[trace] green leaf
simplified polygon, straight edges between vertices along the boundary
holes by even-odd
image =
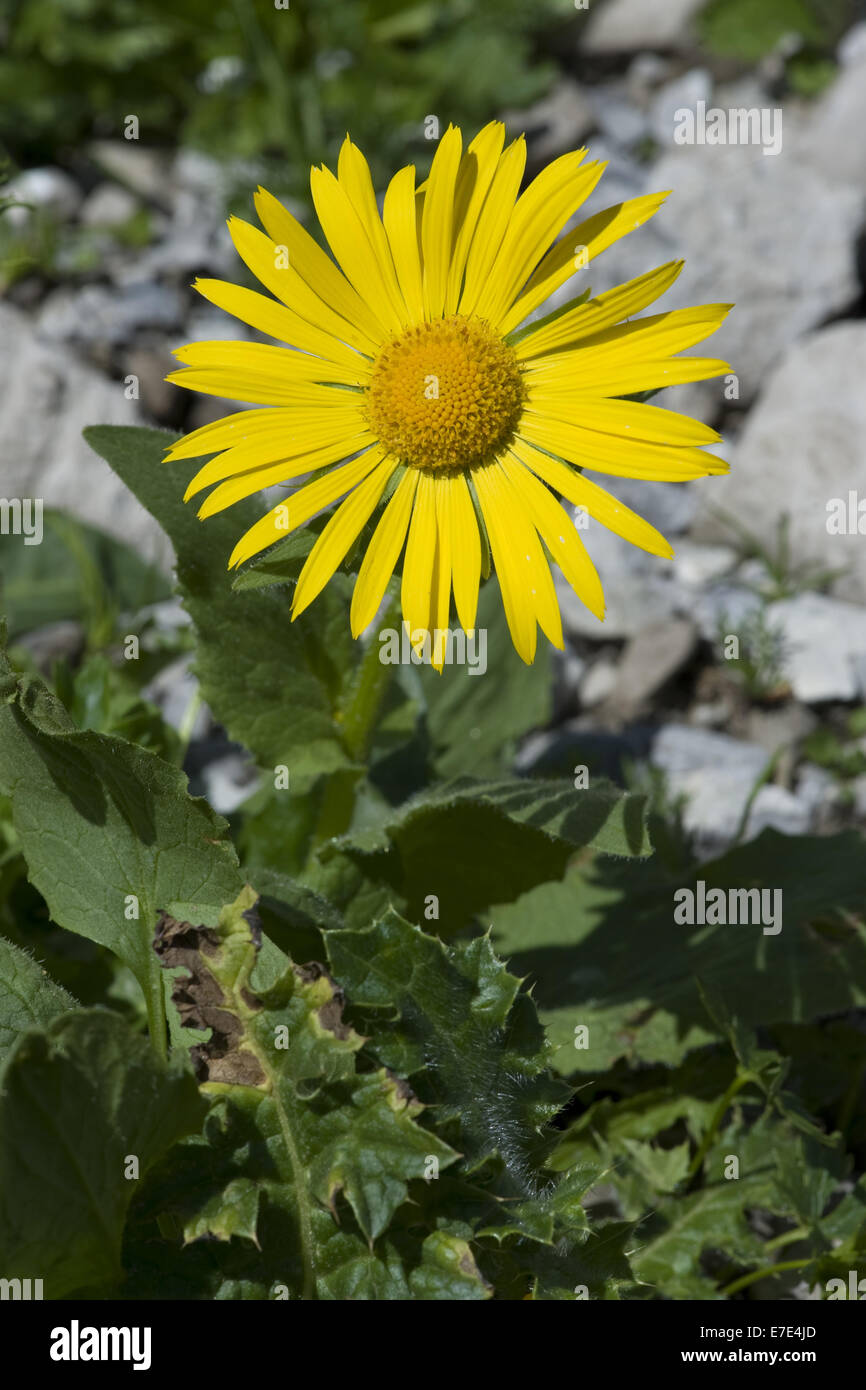
[[[204,1108],[191,1075],[179,1063],[166,1069],[154,1056],[147,1043],[119,1015],[96,1009],[69,1011],[42,1031],[25,1034],[7,1066],[0,1095],[0,1265],[6,1277],[38,1277],[44,1280],[44,1297],[54,1299],[116,1285],[122,1279],[121,1244],[127,1210],[140,1180],[180,1137],[198,1129]],[[137,1159],[139,1179],[129,1176],[132,1158]]]
[[[93,623],[110,603],[117,612],[132,612],[168,597],[171,588],[167,578],[121,541],[72,517],[50,508],[43,512],[44,542],[50,547],[51,563],[46,565],[44,546],[4,545],[0,570],[0,611],[5,613],[11,638],[43,625],[65,619]]]
[[[246,888],[236,903],[222,913],[216,930],[163,917],[156,947],[166,966],[184,966],[189,976],[176,984],[175,998],[182,1017],[193,1027],[212,1027],[211,1038],[192,1052],[205,1089],[221,1109],[220,1136],[211,1124],[208,1151],[201,1156],[202,1140],[186,1147],[186,1179],[176,1200],[188,1242],[208,1233],[225,1242],[242,1235],[261,1246],[263,1279],[285,1283],[291,1297],[335,1297],[351,1283],[358,1298],[393,1285],[392,1254],[387,1242],[371,1263],[371,1247],[386,1231],[408,1195],[408,1183],[423,1177],[431,1159],[445,1167],[458,1157],[440,1138],[416,1123],[424,1107],[406,1084],[386,1068],[360,1073],[354,1059],[365,1040],[342,1021],[342,993],[320,965],[298,966],[287,961],[283,974],[266,990],[256,994],[251,987],[257,956],[256,894]]]
[[[461,1169],[468,1173],[490,1164],[501,1177],[501,1195],[511,1198],[533,1196],[543,1184],[541,1169],[553,1142],[545,1128],[567,1099],[568,1090],[548,1076],[546,1045],[531,1002],[492,951],[487,937],[449,948],[391,912],[366,929],[329,931],[325,937],[330,963],[356,1008],[380,1010],[368,1047],[383,1065],[409,1077],[422,1100],[435,1106],[437,1126],[463,1155]]]
[[[866,898],[866,862],[862,838],[855,831],[822,838],[787,837],[767,829],[759,838],[673,880],[656,862],[646,867],[598,859],[570,872],[562,882],[546,882],[515,902],[491,910],[495,942],[519,971],[533,979],[540,1011],[556,1050],[555,1065],[564,1072],[603,1071],[619,1057],[675,1065],[687,1052],[723,1035],[724,1029],[706,1012],[698,981],[726,1002],[741,1024],[750,1027],[805,1021],[866,1003],[866,928],[857,916]],[[674,892],[701,879],[710,888],[765,888],[782,892],[783,926],[778,935],[765,935],[760,924],[679,925],[674,919]],[[589,1047],[580,1047],[579,1025],[588,1027]]]
[[[599,781],[590,789],[576,790],[571,782],[516,780],[481,782],[461,778],[416,796],[397,810],[383,813],[371,826],[325,844],[319,852],[322,873],[310,875],[312,884],[343,909],[350,924],[364,920],[364,913],[394,902],[411,918],[437,921],[439,930],[451,935],[492,902],[508,902],[537,884],[561,878],[575,849],[593,847],[611,854],[642,856],[650,851],[643,816],[644,798]],[[439,901],[433,911],[430,904],[431,895]]]
[[[0,1072],[23,1034],[27,1031],[47,1024],[63,1013],[76,1007],[76,1001],[63,989],[52,981],[33,957],[0,937]]]
[[[182,502],[187,482],[203,460],[165,464],[162,456],[175,437],[150,429],[103,426],[86,429],[87,442],[107,461],[168,534],[176,552],[178,583],[197,635],[196,669],[204,698],[232,738],[245,745],[263,767],[288,766],[293,781],[351,766],[337,719],[342,693],[354,667],[357,655],[348,624],[348,590],[345,576],[337,574],[312,608],[292,623],[287,595],[281,588],[234,591],[227,563],[235,542],[262,514],[254,502],[246,502],[200,523],[193,507]]]
[[[32,883],[44,897],[53,920],[61,926],[111,949],[134,973],[145,993],[153,1028],[164,1028],[160,972],[150,947],[159,911],[164,908],[180,915],[214,913],[225,900],[238,892],[241,881],[233,848],[225,838],[226,823],[203,801],[188,797],[185,774],[146,751],[117,738],[75,729],[62,706],[38,681],[17,677],[0,651],[0,689],[6,696],[0,707],[0,792],[10,798],[12,820]]]

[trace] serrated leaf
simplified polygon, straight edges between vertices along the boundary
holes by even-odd
[[[162,1015],[162,982],[150,945],[160,909],[207,914],[237,892],[241,883],[234,849],[224,837],[227,823],[203,801],[188,797],[184,773],[123,739],[75,729],[61,704],[38,681],[17,677],[0,651],[0,684],[6,696],[0,707],[0,792],[10,798],[12,818],[31,881],[44,897],[54,922],[110,949],[135,973],[155,1018]]]
[[[491,1161],[503,1176],[498,1192],[511,1198],[533,1196],[544,1183],[539,1173],[553,1140],[544,1129],[567,1098],[567,1090],[548,1076],[545,1043],[530,1000],[519,989],[520,982],[497,960],[486,937],[449,948],[391,912],[366,929],[328,931],[326,938],[329,961],[355,1007],[383,1011],[368,1046],[382,1063],[408,1076],[423,1099],[434,1105],[438,1126],[463,1154],[462,1169],[471,1173]]]
[[[327,843],[320,851],[321,874],[311,874],[312,883],[342,908],[351,924],[362,918],[353,900],[365,887],[364,912],[378,899],[382,910],[389,899],[415,920],[436,920],[438,929],[450,935],[466,925],[474,915],[493,902],[509,902],[533,885],[560,878],[575,850],[591,846],[612,854],[641,856],[650,852],[643,816],[644,798],[603,783],[578,791],[570,782],[515,780],[484,782],[461,778],[418,795],[392,813],[386,809],[375,824]],[[431,918],[426,911],[430,894],[438,900],[438,916]]]
[[[175,436],[144,428],[98,426],[84,432],[92,448],[103,457],[165,530],[176,551],[178,584],[197,633],[196,669],[204,698],[232,737],[249,749],[262,766],[286,765],[297,779],[352,766],[336,717],[343,688],[355,666],[356,652],[348,624],[348,593],[344,575],[336,575],[312,610],[291,621],[289,601],[281,588],[234,592],[227,563],[236,540],[261,514],[254,502],[242,503],[201,523],[183,499],[185,486],[202,461],[165,463],[162,457]]]
[[[724,1031],[707,1012],[698,982],[713,990],[746,1027],[800,1021],[866,1004],[866,927],[857,916],[866,900],[866,857],[861,836],[854,832],[819,838],[789,837],[767,829],[758,839],[674,879],[656,863],[643,867],[600,859],[491,911],[495,942],[517,969],[534,980],[536,999],[556,1050],[555,1065],[567,1075],[577,1070],[603,1071],[619,1057],[676,1065],[688,1052],[719,1037]],[[721,889],[759,887],[782,891],[783,928],[776,936],[765,935],[760,924],[684,926],[674,921],[674,892],[698,879]],[[575,1047],[575,1027],[588,1027],[589,1047]]]
[[[138,1160],[139,1179],[181,1137],[198,1129],[204,1108],[191,1075],[179,1064],[163,1067],[144,1040],[119,1015],[98,1009],[67,1012],[43,1030],[26,1033],[7,1065],[0,1095],[0,1265],[6,1277],[42,1277],[45,1298],[58,1299],[75,1292],[115,1286],[122,1277],[121,1244],[127,1211],[138,1182],[127,1175],[131,1156]]]
[[[24,1032],[49,1024],[55,1018],[76,1006],[76,1002],[70,994],[52,981],[35,959],[6,940],[0,937],[0,1073]]]
[[[387,1248],[371,1264],[369,1247],[381,1237],[408,1196],[408,1182],[423,1177],[431,1159],[444,1168],[457,1156],[439,1137],[415,1123],[424,1108],[409,1087],[386,1069],[360,1074],[354,1059],[365,1040],[342,1021],[342,994],[322,966],[286,964],[283,974],[262,994],[251,989],[257,954],[256,894],[246,888],[235,904],[223,912],[215,930],[163,918],[156,947],[166,966],[184,966],[188,977],[178,983],[175,996],[181,1016],[191,1025],[211,1027],[211,1038],[192,1051],[206,1093],[229,1106],[224,1128],[227,1182],[208,1172],[204,1182],[186,1185],[183,1203],[186,1238],[206,1233],[222,1235],[244,1234],[260,1243],[267,1277],[282,1278],[292,1297],[331,1297],[348,1282],[362,1280],[367,1291],[394,1284]],[[266,1200],[267,1212],[252,1225],[253,1188]],[[232,1231],[241,1192],[247,1229]]]

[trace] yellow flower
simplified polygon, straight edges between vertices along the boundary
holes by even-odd
[[[381,506],[354,585],[350,622],[356,638],[373,620],[403,550],[401,610],[411,638],[449,629],[452,593],[459,625],[473,631],[481,576],[496,567],[513,644],[525,662],[534,660],[538,625],[557,647],[563,646],[561,620],[548,560],[552,558],[588,608],[601,619],[605,603],[598,575],[557,493],[630,542],[656,555],[674,553],[660,533],[579,471],[679,482],[728,469],[700,447],[720,438],[713,429],[681,415],[620,397],[729,372],[719,359],[675,356],[715,332],[731,305],[715,304],[632,319],[669,288],[683,265],[677,260],[517,332],[521,324],[579,269],[658,211],[666,193],[631,199],[590,218],[560,237],[568,220],[598,184],[605,167],[581,150],[558,157],[519,195],[527,154],[522,136],[504,149],[504,127],[494,121],[463,150],[461,131],[450,126],[438,145],[427,182],[416,188],[415,168],[406,166],[389,183],[380,218],[367,162],[347,136],[335,176],[324,167],[311,170],[312,197],[333,261],[277,200],[262,189],[254,199],[265,233],[234,217],[228,224],[235,248],[272,298],[216,279],[195,282],[203,297],[286,347],[231,341],[200,342],[176,351],[184,367],[167,378],[193,390],[262,405],[195,430],[168,450],[171,460],[216,454],[192,479],[186,498],[216,483],[198,513],[203,519],[272,484],[315,474],[245,533],[228,561],[236,567],[341,499],[305,562],[294,593],[293,619],[315,600]]]

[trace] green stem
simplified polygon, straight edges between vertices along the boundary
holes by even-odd
[[[767,1278],[779,1273],[803,1267],[810,1263],[812,1256],[807,1258],[778,1263],[774,1265],[765,1267],[741,1277],[726,1286],[722,1291],[723,1296],[728,1297],[748,1286],[762,1279]]]
[[[809,1235],[810,1231],[808,1227],[799,1227],[788,1231],[765,1243],[764,1250],[768,1253],[777,1249],[780,1249],[796,1240],[802,1239]]]
[[[167,1061],[167,1024],[162,966],[155,954],[149,968],[147,985],[145,992],[148,1026],[151,1044],[155,1053],[163,1062]]]
[[[393,666],[380,660],[381,650],[377,633],[369,642],[360,662],[352,689],[342,711],[343,736],[346,748],[353,760],[363,761],[366,757],[386,690],[392,676]],[[381,627],[400,628],[401,614],[399,599],[393,598],[389,605]]]
[[[700,1171],[705,1157],[714,1139],[726,1112],[737,1093],[752,1080],[751,1074],[738,1074],[732,1082],[721,1099],[713,1115],[709,1126],[688,1170],[687,1179],[691,1179]]]

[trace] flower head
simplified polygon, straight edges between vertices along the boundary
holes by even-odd
[[[336,503],[301,570],[291,609],[294,618],[315,600],[369,523],[375,522],[354,586],[350,621],[356,637],[371,623],[402,555],[401,603],[410,636],[447,630],[453,604],[461,627],[474,629],[481,576],[496,568],[513,643],[525,662],[534,660],[538,626],[556,646],[563,646],[561,620],[549,562],[552,558],[587,607],[602,619],[605,605],[598,575],[558,495],[647,552],[670,556],[673,551],[658,531],[584,476],[584,471],[677,482],[727,470],[727,464],[702,449],[720,436],[701,422],[625,397],[730,371],[718,359],[676,356],[715,332],[731,305],[713,304],[634,319],[672,285],[683,265],[676,260],[588,301],[583,296],[519,332],[524,321],[586,264],[658,211],[666,193],[631,199],[563,231],[605,171],[582,150],[557,158],[520,194],[526,154],[522,137],[504,148],[504,127],[494,121],[463,150],[461,131],[450,126],[437,147],[428,180],[419,189],[413,165],[400,170],[389,183],[380,217],[367,162],[347,136],[335,175],[324,167],[311,170],[312,199],[333,260],[276,199],[260,188],[254,203],[265,232],[235,217],[228,224],[235,247],[269,296],[214,279],[195,282],[203,297],[286,347],[232,341],[195,343],[175,353],[184,366],[167,378],[193,389],[260,405],[198,429],[168,450],[171,460],[214,454],[188,485],[187,499],[215,484],[200,509],[202,519],[272,484],[313,475],[242,535],[228,562],[236,567]]]

